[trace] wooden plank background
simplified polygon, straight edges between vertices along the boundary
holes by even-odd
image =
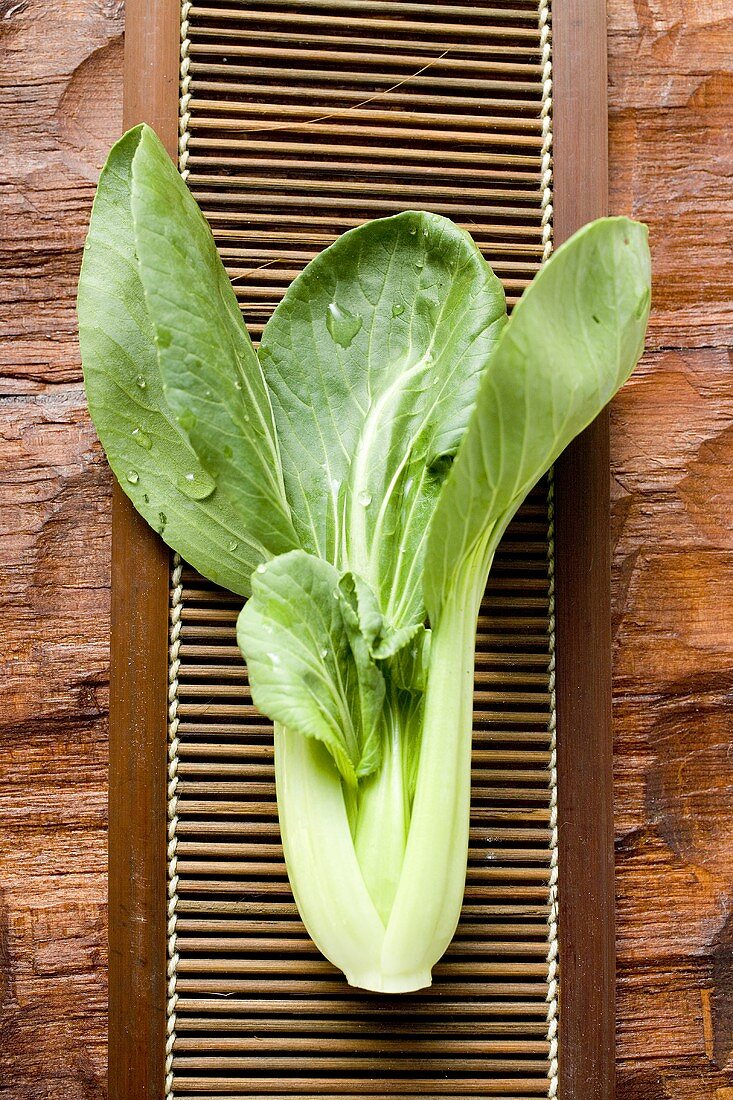
[[[613,409],[615,698],[618,939],[618,1100],[733,1100],[733,340],[733,17],[730,0],[610,0],[611,207],[649,222],[655,265],[655,294],[649,353]],[[110,479],[83,406],[73,304],[82,244],[98,169],[121,124],[123,4],[115,0],[0,0],[0,481],[2,485],[0,571],[3,676],[0,715],[0,1096],[17,1100],[98,1100],[106,1095],[106,732],[108,689]]]

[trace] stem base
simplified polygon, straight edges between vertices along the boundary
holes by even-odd
[[[345,972],[345,976],[349,985],[353,987],[371,992],[392,994],[416,992],[428,988],[432,983],[431,969],[426,970],[412,974],[396,975],[384,974],[377,971]]]

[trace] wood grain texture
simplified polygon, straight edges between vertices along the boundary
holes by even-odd
[[[2,485],[0,576],[3,688],[0,709],[0,1096],[20,1100],[100,1100],[106,1095],[107,908],[106,903],[106,720],[108,705],[110,479],[86,414],[80,379],[73,301],[82,245],[96,178],[107,148],[121,124],[122,4],[107,2],[20,3],[0,1],[0,148],[0,280],[0,478]]]
[[[611,210],[631,213],[649,222],[654,265],[651,351],[612,409],[615,781],[618,1037],[617,1100],[733,1100],[733,563],[733,340],[733,158],[729,136],[733,123],[733,12],[728,0],[611,0],[609,66],[611,149]]]
[[[109,907],[109,983],[108,1090],[110,1099],[160,1100],[165,1092],[165,1010],[167,994],[167,900],[164,885],[167,875],[167,821],[168,639],[165,627],[169,614],[170,552],[136,511],[118,486],[114,486],[112,506],[110,719],[109,730]],[[145,121],[155,129],[172,157],[177,155],[180,0],[127,0],[123,118],[124,130]]]
[[[613,410],[614,577],[618,984],[618,1100],[733,1100],[733,754],[729,751],[733,729],[733,363],[733,271],[730,215],[733,171],[733,21],[728,0],[610,0],[611,210],[645,218],[651,225],[656,279],[650,355]],[[0,853],[3,899],[0,928],[0,1096],[13,1100],[100,1100],[106,1094],[106,731],[109,621],[109,478],[83,409],[72,297],[97,169],[121,125],[122,4],[112,0],[0,0],[2,154],[0,158],[0,225],[3,277],[0,298],[0,466],[3,536],[0,546],[4,689],[0,726]]]
[[[612,768],[610,565],[609,416],[605,410],[561,455],[555,467],[556,654],[558,801],[559,943],[560,961],[559,1096],[567,1099],[591,1095],[597,1100],[614,1100],[615,959]],[[606,0],[564,0],[553,4],[553,76],[554,240],[559,246],[587,222],[608,214],[607,87],[606,44],[604,34]]]

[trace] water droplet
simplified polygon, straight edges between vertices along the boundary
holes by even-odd
[[[415,266],[417,270],[420,270],[424,268],[424,259],[420,258],[415,261]]]
[[[364,490],[358,493],[357,498],[359,504],[364,507],[368,507],[372,501],[372,495],[368,491]]]
[[[404,313],[405,308],[403,303],[398,302],[394,302],[392,306],[392,313],[393,317],[397,317]]]
[[[405,545],[404,544],[400,545],[400,546],[398,551],[400,555],[405,554],[407,549]]]
[[[152,441],[148,435],[140,428],[137,428],[132,431],[132,436],[135,442],[141,447],[146,450],[150,450],[152,447]]]
[[[279,656],[275,653],[269,653],[268,656],[273,666],[276,667],[281,664],[281,660]]]
[[[139,483],[139,475],[137,471],[133,470],[129,470],[126,475],[127,481],[133,485]]]
[[[362,326],[362,316],[354,314],[333,302],[328,305],[326,320],[326,325],[329,333],[334,341],[342,347],[348,348]]]
[[[236,390],[241,391],[242,387],[242,385],[241,381],[237,380],[234,381],[234,386]]]
[[[341,486],[341,480],[334,478],[331,481],[331,488],[334,494],[334,495],[338,496],[339,491]]]
[[[417,231],[417,229],[416,225],[412,224],[409,227],[409,232],[411,236],[415,235]]]
[[[332,594],[333,598],[338,600],[340,596],[340,593],[338,588],[334,588],[336,589],[332,590]]]
[[[147,384],[145,379],[142,374],[138,374],[136,378],[136,383],[138,387],[142,390],[146,389]]]
[[[229,542],[228,547],[229,551],[232,552],[236,551],[238,548],[238,542],[233,540]]]
[[[222,449],[223,450],[223,454],[225,458],[230,459],[233,457],[233,451],[231,447],[227,444],[225,444]]]
[[[187,432],[195,428],[198,419],[191,409],[184,409],[178,417],[178,421],[182,429]]]
[[[202,500],[207,498],[214,490],[216,486],[213,478],[200,467],[199,470],[188,472],[183,475],[177,480],[176,485],[179,490],[191,499],[196,500]]]
[[[321,658],[325,658],[328,656],[329,650],[325,647],[320,650],[320,654]]]
[[[265,572],[267,567],[265,562],[258,564],[256,571],[257,573],[261,574]]]

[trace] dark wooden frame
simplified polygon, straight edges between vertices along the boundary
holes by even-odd
[[[168,654],[167,629],[170,561],[168,548],[138,515],[119,487],[115,485],[112,519],[112,618],[110,719],[109,884],[109,1100],[162,1100],[164,1093],[165,1026],[167,942],[166,938],[167,698]],[[155,128],[173,157],[177,152],[179,86],[180,0],[127,0],[123,116],[125,129],[144,120]]]
[[[612,1100],[615,1090],[615,963],[613,823],[613,764],[610,597],[610,476],[609,423],[607,410],[568,448],[556,465],[556,571],[560,969],[561,975],[559,1096],[564,1100]],[[554,214],[555,242],[559,244],[588,221],[607,214],[608,194],[606,0],[553,0]]]
[[[608,416],[604,414],[568,449],[556,466],[557,674],[561,997],[559,1094],[562,1100],[612,1100],[614,1089],[614,912],[611,688],[609,476]],[[164,1093],[166,978],[166,827],[167,701],[169,552],[116,487],[113,502],[111,708],[110,712],[109,939],[110,943],[109,1100],[162,1100]],[[554,224],[557,244],[586,222],[607,212],[606,12],[604,0],[553,0]],[[178,0],[126,0],[125,127],[144,120],[154,126],[173,157],[177,147],[180,6]]]

